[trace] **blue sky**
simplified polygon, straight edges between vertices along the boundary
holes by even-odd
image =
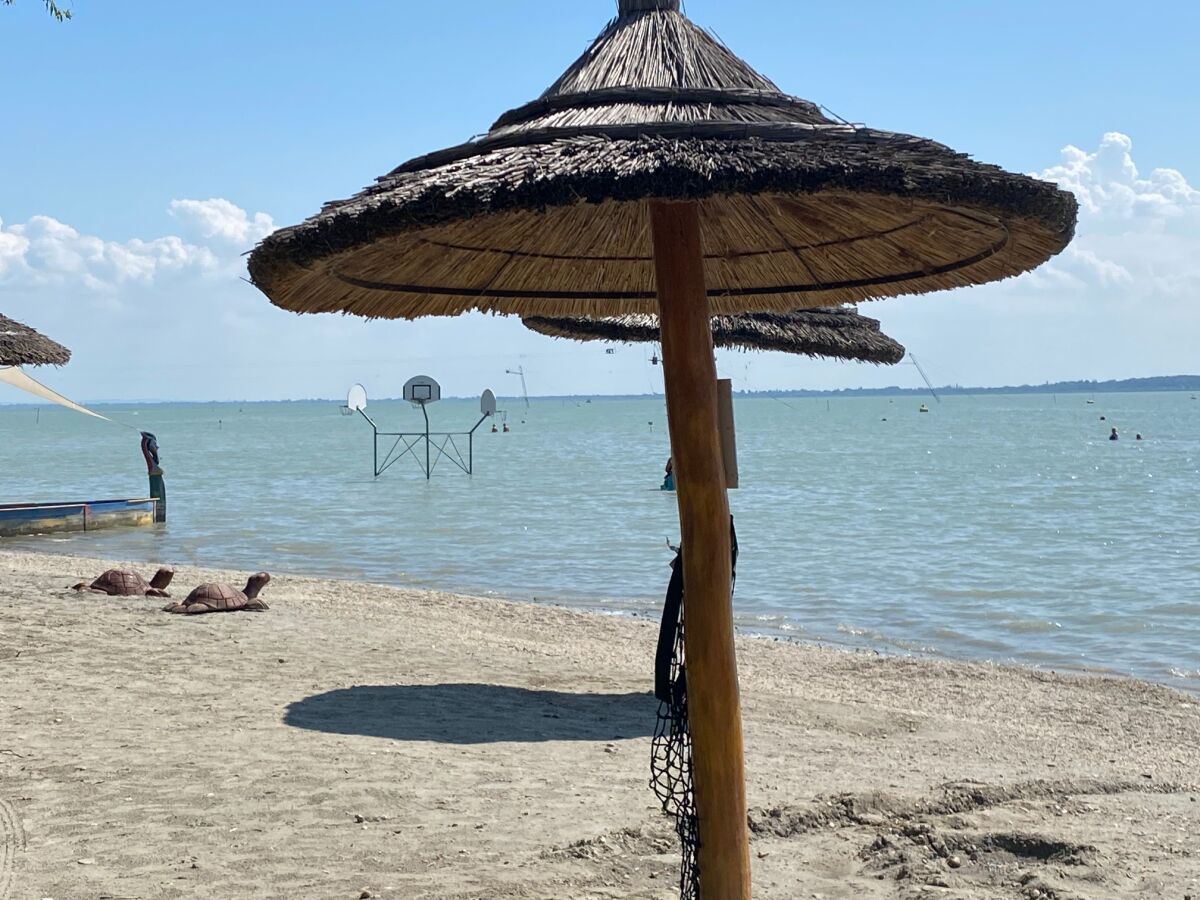
[[[84,398],[250,399],[335,395],[360,379],[376,394],[394,393],[410,373],[436,365],[447,391],[468,394],[504,385],[503,369],[524,361],[535,391],[643,392],[649,383],[641,348],[613,354],[525,334],[516,323],[481,317],[411,324],[288,316],[240,281],[240,255],[273,225],[292,224],[409,158],[482,132],[500,112],[536,96],[581,52],[613,12],[613,0],[427,3],[246,0],[180,4],[131,0],[74,0],[74,20],[57,25],[35,0],[0,8],[0,83],[6,86],[0,132],[0,308],[72,346],[76,360],[43,379]],[[1200,326],[1200,70],[1193,44],[1200,27],[1198,7],[1185,3],[1033,2],[796,3],[783,0],[690,0],[686,11],[787,91],[823,104],[851,121],[924,135],[1013,170],[1047,174],[1079,192],[1086,206],[1074,252],[1036,274],[998,287],[864,306],[920,357],[936,381],[988,384],[1163,374],[1200,369],[1191,345]],[[916,372],[764,356],[722,358],[748,388],[916,383]],[[146,339],[133,360],[116,360],[106,348],[136,334]]]

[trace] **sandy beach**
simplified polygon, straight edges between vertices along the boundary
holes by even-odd
[[[673,830],[646,784],[656,704],[649,693],[656,623],[538,606],[278,574],[265,592],[269,613],[179,617],[160,612],[161,600],[108,598],[64,589],[109,565],[93,560],[0,551],[0,900],[175,897],[418,898],[666,898],[676,897],[677,853]],[[1150,684],[974,664],[886,657],[739,638],[757,898],[1017,898],[1200,897],[1200,705],[1188,696]],[[199,581],[248,575],[180,568],[171,593],[179,598]]]

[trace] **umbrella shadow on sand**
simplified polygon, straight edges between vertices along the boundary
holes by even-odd
[[[338,734],[387,738],[400,741],[475,744],[510,742],[535,743],[553,741],[609,741],[652,736],[656,720],[656,701],[651,693],[599,694],[546,691],[496,685],[457,683],[426,685],[358,686],[310,696],[290,705],[284,717],[285,724],[302,729]]]

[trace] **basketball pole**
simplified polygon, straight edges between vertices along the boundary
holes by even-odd
[[[425,472],[428,480],[431,480],[430,451],[430,425],[425,401],[419,404],[422,410],[425,422]]]

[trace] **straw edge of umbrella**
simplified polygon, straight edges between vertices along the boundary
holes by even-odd
[[[902,361],[906,351],[903,345],[881,331],[878,321],[847,310],[804,310],[786,314],[752,314],[714,317],[712,321],[714,346],[747,351],[772,351],[812,357],[867,362],[877,365],[892,365]],[[657,317],[649,315],[601,318],[525,316],[521,321],[528,330],[558,339],[623,343],[656,343],[660,341]]]
[[[70,360],[71,352],[68,348],[46,337],[31,327],[0,314],[0,366],[41,366],[46,365],[63,366]]]

